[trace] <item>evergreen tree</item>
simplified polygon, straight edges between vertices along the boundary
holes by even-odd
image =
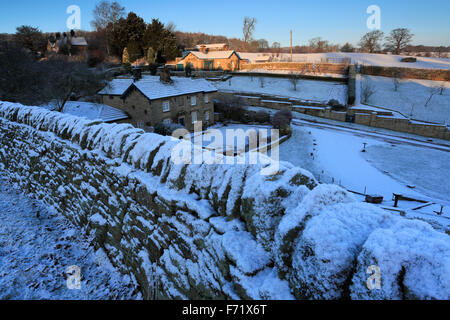
[[[149,64],[155,63],[156,59],[156,54],[152,47],[150,47],[149,49],[148,47],[146,59]]]
[[[125,64],[129,64],[130,62],[128,51],[126,47],[125,47],[123,51],[122,59],[122,63]]]

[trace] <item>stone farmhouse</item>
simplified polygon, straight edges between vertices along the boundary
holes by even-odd
[[[68,35],[64,33],[61,40],[55,37],[48,40],[47,47],[47,52],[59,53],[61,46],[67,46],[69,52],[76,52],[77,55],[82,55],[86,53],[88,45],[87,40],[83,37],[79,37]]]
[[[214,124],[214,97],[217,89],[205,79],[195,79],[179,77],[170,78],[165,71],[161,71],[161,76],[144,76],[143,78],[127,79],[114,79],[109,85],[99,92],[104,104],[120,109],[126,112],[131,118],[130,122],[137,127],[154,126],[160,123],[170,124],[171,123],[177,123],[183,125],[188,131],[193,131],[195,122],[201,121],[204,126],[209,126]]]
[[[180,70],[185,68],[187,64],[190,64],[192,69],[197,70],[215,70],[234,71],[239,70],[241,66],[242,60],[238,53],[232,50],[227,51],[211,51],[205,52],[195,51],[191,51],[183,58],[177,63],[177,69]]]

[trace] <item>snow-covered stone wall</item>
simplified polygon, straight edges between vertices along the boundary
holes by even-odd
[[[406,220],[367,204],[358,203],[344,190],[335,186],[319,185],[310,173],[282,162],[278,175],[264,176],[259,173],[263,165],[176,165],[171,159],[173,149],[183,142],[144,132],[126,124],[103,124],[38,108],[0,102],[0,174],[29,194],[43,201],[69,219],[85,232],[95,234],[95,246],[103,248],[111,261],[121,272],[131,274],[139,284],[146,298],[175,299],[317,299],[450,298],[450,247],[448,235],[437,232],[423,222]],[[367,285],[367,268],[379,266],[382,285],[377,289]]]

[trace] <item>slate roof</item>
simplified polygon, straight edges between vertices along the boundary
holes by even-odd
[[[239,55],[234,50],[230,50],[226,51],[211,51],[207,53],[203,53],[198,51],[193,51],[189,52],[191,53],[197,57],[197,58],[206,60],[215,59],[227,59],[231,57],[233,53],[236,53],[236,54],[240,60],[241,59]]]
[[[195,79],[180,77],[172,77],[173,83],[171,84],[163,84],[158,76],[145,76],[140,80],[135,82],[131,79],[115,79],[109,83],[111,84],[99,92],[100,95],[117,95],[122,96],[130,89],[134,87],[150,100],[156,100],[171,97],[191,94],[203,92],[204,93],[216,92],[218,90],[205,79]]]

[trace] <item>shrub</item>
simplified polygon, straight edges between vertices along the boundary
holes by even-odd
[[[402,57],[401,62],[409,63],[413,63],[417,62],[417,59],[414,57],[405,57],[407,58],[403,58]]]
[[[158,64],[154,63],[150,63],[148,67],[149,71],[150,71],[151,75],[155,76],[157,74]]]
[[[243,100],[238,97],[227,95],[225,95],[215,100],[215,110],[223,114],[226,119],[230,119],[236,121],[242,121],[245,115],[246,111],[243,105]]]
[[[192,68],[190,63],[186,63],[185,70],[185,76],[187,77],[191,77],[192,72]]]
[[[274,129],[276,129],[280,130],[280,135],[282,136],[289,135],[292,131],[291,127],[290,127],[292,119],[293,119],[292,112],[289,110],[285,109],[278,112],[274,115],[272,122]]]
[[[270,114],[264,111],[259,111],[255,113],[254,118],[255,122],[262,123],[270,123]]]
[[[156,125],[154,129],[154,133],[159,134],[165,136],[171,136],[175,130],[176,131],[178,129],[184,129],[184,127],[182,125],[174,123],[168,124],[162,123],[160,123]]]

